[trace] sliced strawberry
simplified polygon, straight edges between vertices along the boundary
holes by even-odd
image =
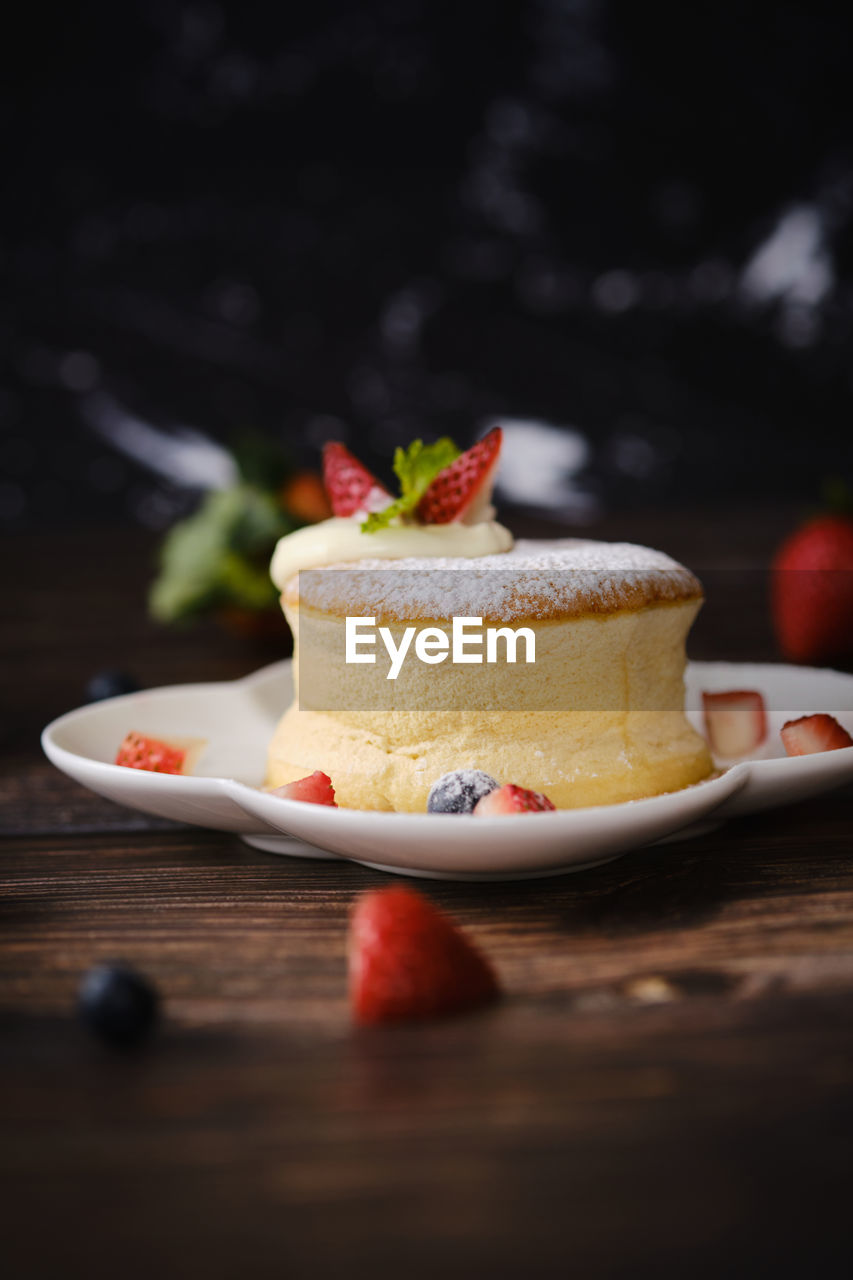
[[[820,713],[799,718],[783,725],[781,735],[786,752],[789,756],[799,756],[853,746],[853,738],[831,715]]]
[[[360,512],[369,512],[381,509],[392,501],[391,495],[349,450],[341,442],[329,442],[323,448],[323,481],[335,516],[348,517]]]
[[[489,503],[499,460],[503,434],[501,427],[495,427],[483,438],[438,474],[426,491],[416,510],[418,521],[428,524],[440,524],[456,522],[476,523]]]
[[[132,731],[128,733],[119,748],[115,760],[115,764],[130,768],[169,774],[180,774],[183,770],[187,754],[186,750],[172,746],[164,741]]]
[[[439,910],[418,892],[397,886],[363,894],[356,905],[351,920],[349,940],[349,970],[351,1003],[355,1020],[364,1024],[431,1018],[472,1008],[494,999],[500,990],[494,973],[486,959]]]
[[[522,813],[555,810],[556,806],[543,794],[522,788],[513,784],[507,784],[483,796],[477,803],[473,811],[474,816],[486,817]]]
[[[334,807],[338,807],[335,800],[335,790],[328,775],[320,771],[315,771],[312,775],[270,790],[270,794],[285,798]]]
[[[714,755],[730,759],[740,758],[754,751],[767,737],[767,721],[764,699],[761,693],[753,690],[734,690],[721,692],[702,692],[705,729],[709,744]]]

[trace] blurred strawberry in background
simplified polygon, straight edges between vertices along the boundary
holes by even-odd
[[[853,516],[846,508],[849,501],[845,493],[840,500],[837,494],[833,503],[838,509],[809,519],[784,541],[773,560],[771,579],[771,603],[773,620],[780,651],[789,660],[806,663],[850,660],[853,656]]]

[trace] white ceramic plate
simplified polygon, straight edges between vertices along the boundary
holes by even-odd
[[[53,721],[42,733],[43,750],[57,767],[95,792],[134,809],[193,824],[240,834],[249,844],[270,852],[305,857],[339,857],[397,873],[455,879],[513,879],[568,872],[607,861],[637,847],[669,838],[683,838],[727,818],[796,801],[853,780],[853,747],[791,759],[784,755],[778,731],[787,718],[827,710],[853,732],[853,676],[827,670],[780,665],[692,663],[687,672],[687,710],[697,728],[701,728],[701,690],[761,689],[768,705],[769,737],[756,756],[726,769],[720,775],[677,792],[609,806],[485,819],[459,815],[404,814],[338,809],[282,799],[261,791],[268,740],[291,695],[291,663],[285,660],[235,682],[186,685],[147,690],[82,707]],[[207,743],[192,776],[172,776],[129,769],[111,764],[120,741],[130,729],[161,737],[201,736]]]

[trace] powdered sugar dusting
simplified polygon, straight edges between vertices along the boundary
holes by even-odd
[[[572,571],[607,574],[618,571],[669,570],[684,568],[665,553],[632,543],[610,543],[581,539],[540,540],[517,540],[510,551],[473,558],[455,557],[408,558],[396,560],[393,567],[406,571],[415,571],[427,568],[431,571],[460,571],[475,575],[494,570],[517,572]],[[363,559],[350,566],[362,570],[387,569],[387,561]],[[328,566],[333,570],[342,566]]]
[[[393,562],[366,559],[353,563],[302,572],[285,596],[292,601],[297,588],[301,604],[332,613],[371,615],[390,620],[449,619],[455,616],[475,615],[490,621],[509,621],[524,618],[551,618],[642,607],[651,603],[701,596],[701,585],[692,573],[663,552],[634,544],[564,539],[552,541],[519,540],[509,552],[472,558],[404,558]]]

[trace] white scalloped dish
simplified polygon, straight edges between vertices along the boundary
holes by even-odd
[[[130,808],[195,825],[237,833],[251,845],[269,852],[301,857],[342,858],[396,873],[454,879],[513,879],[569,872],[604,862],[652,842],[688,836],[728,818],[790,803],[853,780],[853,747],[789,759],[784,753],[778,732],[785,720],[815,712],[829,712],[853,733],[853,675],[813,668],[762,664],[690,663],[687,673],[687,708],[696,728],[701,727],[701,692],[739,688],[760,689],[768,705],[769,735],[758,754],[682,791],[608,806],[493,818],[347,810],[283,799],[261,791],[269,739],[291,695],[290,662],[284,660],[235,682],[186,685],[147,690],[79,708],[53,721],[41,735],[44,752],[59,769],[93,791]],[[198,737],[207,740],[192,776],[174,776],[125,768],[112,763],[119,743],[130,729],[160,737]]]

